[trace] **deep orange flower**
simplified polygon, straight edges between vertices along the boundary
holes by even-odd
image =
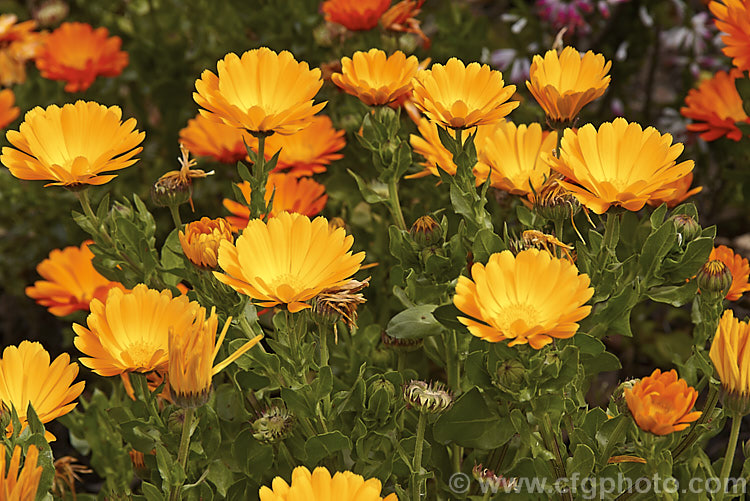
[[[367,52],[358,51],[353,54],[352,58],[342,57],[342,72],[333,74],[331,78],[334,83],[348,93],[358,97],[361,101],[370,106],[384,105],[393,102],[411,91],[412,87],[412,79],[418,70],[419,62],[415,56],[408,57],[401,51],[396,51],[388,57],[384,51],[377,49],[372,49]]]
[[[344,131],[335,129],[330,118],[324,115],[317,115],[311,118],[309,126],[293,134],[287,135],[274,134],[266,139],[264,152],[266,159],[270,159],[276,152],[281,151],[275,171],[286,172],[297,177],[304,176],[325,172],[327,167],[332,161],[342,158],[343,154],[337,153],[345,147]],[[252,137],[251,147],[257,152],[257,140]]]
[[[245,143],[250,144],[256,139],[239,129],[222,123],[218,123],[208,119],[199,113],[194,119],[190,119],[186,127],[180,130],[179,135],[180,140],[193,155],[211,157],[220,162],[233,164],[247,157]]]
[[[750,283],[747,282],[750,277],[750,264],[747,259],[737,254],[730,248],[723,245],[714,248],[707,261],[718,260],[722,262],[728,267],[732,277],[732,284],[725,297],[730,301],[737,301],[745,292],[750,291]]]
[[[77,92],[87,90],[98,76],[112,77],[119,75],[129,62],[128,54],[120,49],[123,40],[116,36],[109,37],[109,31],[103,27],[93,29],[91,25],[85,23],[67,22],[62,24],[47,37],[35,61],[38,69],[43,77],[54,80],[61,80],[67,82],[64,88],[66,92]]]
[[[415,34],[422,40],[422,44],[425,49],[429,49],[430,41],[421,29],[420,22],[416,17],[420,12],[420,9],[425,0],[402,0],[388,9],[382,16],[380,21],[381,25],[384,29],[398,32],[411,33]]]
[[[643,430],[658,435],[664,435],[685,429],[703,414],[699,411],[692,411],[699,392],[688,386],[686,380],[678,378],[675,369],[663,374],[660,369],[655,369],[651,375],[640,380],[631,388],[625,389],[625,398],[629,409],[638,426]]]
[[[725,46],[722,50],[724,54],[731,58],[734,65],[739,69],[743,71],[750,69],[750,6],[745,0],[723,0],[723,4],[719,1],[713,1],[709,4],[709,8],[716,18],[715,23],[718,29],[723,32],[721,38]]]
[[[324,14],[326,21],[340,24],[353,31],[365,30],[369,30],[376,27],[382,15],[390,6],[392,0],[325,0],[321,6],[321,10]]]
[[[70,246],[62,250],[56,249],[51,252],[48,258],[42,261],[37,267],[37,273],[47,280],[36,281],[34,285],[26,288],[25,293],[40,305],[48,307],[49,312],[57,316],[65,316],[77,311],[88,311],[90,303],[93,299],[105,300],[109,290],[115,287],[123,289],[121,284],[111,281],[103,276],[93,267],[92,260],[94,256],[88,246],[94,242],[89,240],[82,243],[80,247]]]
[[[686,106],[679,109],[682,115],[697,122],[688,125],[687,129],[691,131],[700,132],[700,137],[707,141],[713,141],[725,135],[730,139],[737,141],[741,139],[743,134],[735,123],[741,122],[750,123],[750,119],[744,111],[742,100],[737,90],[735,82],[736,78],[743,78],[742,72],[734,68],[728,73],[720,70],[710,78],[701,82],[697,89],[690,89],[685,99]]]
[[[311,217],[321,212],[328,198],[323,185],[309,178],[299,178],[290,174],[277,173],[269,175],[265,193],[266,204],[270,199],[275,190],[271,215],[273,217],[283,212],[299,213]],[[249,220],[250,212],[247,206],[229,199],[224,199],[223,205],[234,215],[225,218],[237,232],[246,227]],[[250,204],[251,190],[248,182],[244,182],[238,185],[247,203]]]
[[[652,206],[657,207],[664,203],[671,209],[685,201],[688,198],[702,191],[703,186],[699,186],[692,189],[690,188],[693,181],[693,172],[690,173],[674,182],[665,185],[665,189],[674,189],[673,193],[663,198],[657,197],[653,197],[646,202]]]
[[[199,267],[209,269],[216,269],[218,262],[218,250],[221,240],[233,241],[232,232],[228,221],[222,218],[212,219],[204,217],[199,220],[187,224],[184,229],[179,231],[178,237],[184,253],[190,262]]]
[[[17,23],[17,16],[10,14],[2,14],[0,18],[0,85],[8,87],[14,84],[25,82],[26,78],[25,63],[36,56],[47,33],[34,32],[37,23],[33,20]]]
[[[20,110],[18,107],[14,106],[15,96],[11,89],[5,89],[0,92],[0,128],[4,128],[16,119],[20,115]]]

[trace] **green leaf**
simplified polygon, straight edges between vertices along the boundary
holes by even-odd
[[[380,203],[388,201],[388,197],[380,194],[373,190],[363,178],[354,172],[350,169],[347,169],[347,172],[354,178],[356,182],[360,192],[364,200],[369,204]]]
[[[407,339],[422,338],[441,334],[445,329],[435,318],[432,313],[438,306],[429,304],[416,306],[403,311],[394,316],[389,322],[386,328],[386,333],[394,338],[403,339]]]
[[[217,488],[217,492],[223,497],[226,497],[227,490],[234,482],[234,475],[224,462],[217,460],[209,464],[207,478]]]
[[[154,485],[147,482],[142,482],[141,489],[147,501],[164,501],[166,495],[161,491]]]
[[[671,286],[653,287],[646,292],[646,296],[654,301],[669,304],[675,307],[680,307],[692,301],[695,297],[697,293],[697,281],[694,280],[680,286]]]
[[[311,437],[305,442],[305,451],[307,455],[308,462],[312,464],[317,464],[323,459],[343,450],[347,450],[352,448],[352,444],[348,437],[337,430],[320,435]]]
[[[480,229],[475,236],[472,250],[475,262],[486,263],[491,255],[508,249],[504,241],[496,234],[492,230],[484,228],[486,229]]]
[[[176,486],[181,485],[185,479],[185,473],[182,467],[160,443],[155,444],[156,453],[157,467],[162,478],[163,486],[163,490],[167,491]]]
[[[676,232],[672,221],[660,225],[657,230],[651,233],[643,245],[638,261],[639,274],[647,285],[651,279],[656,276],[659,269],[664,258],[669,252],[676,242]]]
[[[508,418],[504,418],[489,409],[486,402],[479,389],[475,387],[460,396],[452,407],[447,411],[441,414],[435,424],[433,429],[434,439],[443,444],[455,443],[461,446],[488,450],[496,448],[507,442],[514,433]]]
[[[568,458],[566,474],[570,477],[577,474],[579,478],[585,478],[589,476],[593,469],[595,462],[595,455],[593,450],[585,444],[578,444],[575,449],[572,458]]]

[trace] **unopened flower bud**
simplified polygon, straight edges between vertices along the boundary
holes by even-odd
[[[525,367],[520,361],[511,359],[502,362],[497,369],[497,373],[496,384],[502,388],[514,391],[520,388],[520,386],[523,382],[526,371]]]
[[[705,263],[697,275],[697,284],[702,293],[716,294],[724,297],[729,290],[732,284],[732,274],[726,264],[719,260],[712,260]]]
[[[272,443],[282,439],[288,435],[292,429],[295,421],[294,417],[287,409],[277,406],[272,406],[263,411],[260,417],[252,423],[253,431],[253,437],[260,442],[268,443]]]
[[[151,189],[151,197],[154,204],[161,207],[178,206],[183,204],[189,201],[192,195],[192,183],[188,182],[181,182],[172,178],[160,177],[154,184]]]
[[[729,412],[730,415],[739,416],[747,416],[750,412],[750,395],[739,393],[741,392],[728,391],[724,388],[722,388],[722,405],[725,410]]]
[[[396,394],[396,389],[394,385],[388,380],[381,377],[373,382],[369,388],[371,396],[380,391],[385,392],[391,400]]]
[[[681,239],[680,245],[684,245],[698,237],[701,232],[701,228],[697,221],[692,216],[685,214],[677,214],[671,218],[674,223],[677,232]]]
[[[450,408],[453,403],[453,394],[443,383],[437,382],[432,382],[428,383],[423,381],[413,380],[404,385],[403,395],[408,406],[413,407],[421,412],[436,413],[442,412]]]
[[[52,26],[57,24],[67,17],[69,10],[67,3],[61,0],[47,0],[40,5],[33,13],[34,18],[41,27]]]
[[[223,239],[233,243],[233,237],[230,224],[222,218],[212,219],[204,217],[199,220],[186,224],[184,230],[179,231],[178,237],[184,254],[193,265],[205,269],[215,269],[218,265],[218,250]]]
[[[439,223],[430,215],[425,215],[417,219],[411,227],[409,231],[412,238],[417,245],[422,248],[438,245],[443,240],[443,230]]]
[[[147,479],[148,469],[145,460],[145,454],[136,450],[132,449],[128,452],[133,466],[134,471],[138,477],[143,479]]]
[[[330,229],[333,230],[338,228],[342,228],[346,229],[346,224],[344,220],[340,217],[334,217],[330,219],[328,224]]]

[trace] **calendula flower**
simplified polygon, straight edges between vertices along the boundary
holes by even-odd
[[[38,487],[43,471],[43,467],[38,464],[39,451],[35,445],[31,444],[28,447],[23,467],[20,467],[22,449],[20,445],[16,445],[6,471],[6,454],[4,450],[0,457],[0,498],[4,501],[30,501],[36,498]]]
[[[218,264],[218,248],[222,240],[233,241],[231,225],[223,218],[212,219],[204,217],[199,220],[187,224],[184,230],[179,231],[178,237],[184,253],[190,262],[199,267],[209,269],[215,269]]]
[[[88,311],[90,302],[94,299],[104,300],[111,288],[124,288],[120,283],[111,281],[100,274],[94,267],[92,263],[94,256],[88,246],[94,242],[89,240],[82,243],[80,247],[74,246],[53,250],[46,259],[37,265],[37,271],[45,280],[36,281],[34,285],[26,288],[25,293],[41,305],[47,307],[50,313],[57,316],[65,316],[77,311]]]
[[[64,456],[54,461],[55,475],[53,480],[52,491],[53,494],[64,499],[66,491],[71,493],[73,499],[76,499],[75,481],[83,482],[78,473],[86,474],[94,471],[82,464],[77,464],[78,460],[71,456]]]
[[[582,56],[573,47],[565,47],[559,55],[556,50],[548,50],[543,58],[538,55],[534,56],[529,73],[529,79],[526,84],[531,93],[543,109],[548,118],[554,122],[570,122],[577,117],[583,107],[603,94],[609,85],[610,78],[607,74],[611,65],[611,61],[606,61],[602,55],[589,51]]]
[[[321,6],[321,10],[325,17],[326,21],[342,25],[348,29],[354,31],[358,31],[369,30],[377,26],[381,16],[390,6],[392,0],[363,0],[359,1],[343,0],[325,0]]]
[[[26,427],[28,406],[31,405],[42,423],[46,423],[70,412],[77,404],[73,401],[80,396],[84,388],[85,382],[73,383],[78,374],[78,364],[70,362],[70,356],[66,353],[61,354],[50,364],[50,354],[37,342],[22,341],[18,346],[9,346],[4,349],[0,363],[0,399],[8,408],[15,407],[22,427]],[[53,434],[45,432],[48,441],[56,440]],[[6,430],[9,434],[12,430],[12,423]]]
[[[744,111],[742,100],[737,90],[735,82],[737,78],[743,78],[742,72],[734,68],[729,73],[720,70],[710,78],[702,81],[696,89],[690,89],[685,99],[686,106],[680,109],[681,114],[695,122],[686,126],[689,131],[700,132],[700,137],[707,141],[712,141],[724,136],[737,142],[744,136],[736,124],[740,122],[750,123],[750,119]]]
[[[313,99],[323,84],[319,68],[310,69],[307,63],[296,61],[288,50],[277,53],[263,46],[246,52],[240,57],[231,52],[216,64],[218,76],[209,70],[205,70],[195,84],[197,92],[193,93],[194,101],[203,108],[200,112],[211,120],[256,133],[270,133],[291,134],[309,126],[312,117],[325,106],[325,102],[313,105]]]
[[[338,152],[345,147],[346,143],[344,136],[345,131],[335,129],[330,118],[324,115],[315,115],[310,121],[309,126],[295,133],[288,135],[274,134],[266,139],[264,153],[267,160],[280,151],[275,172],[287,172],[297,177],[308,176],[326,171],[326,166],[333,161],[344,157]],[[257,151],[257,139],[250,143],[253,150]]]
[[[136,120],[131,118],[122,123],[122,110],[117,106],[108,107],[94,102],[78,101],[74,104],[66,104],[62,107],[51,105],[45,109],[37,107],[27,112],[18,131],[8,131],[6,137],[13,147],[3,147],[0,162],[7,167],[15,177],[28,180],[51,180],[46,186],[56,185],[74,188],[83,185],[101,185],[113,179],[116,175],[102,173],[122,169],[133,165],[138,159],[132,158],[143,149],[139,146],[146,134],[135,130]]]
[[[190,153],[184,144],[180,143],[179,147],[181,156],[177,158],[180,165],[180,170],[168,171],[157,180],[152,187],[151,192],[152,199],[158,206],[178,206],[188,201],[194,211],[192,196],[193,191],[192,184],[192,180],[198,178],[203,178],[208,176],[214,174],[214,171],[207,172],[200,169],[193,169],[197,164],[196,160],[190,158]]]
[[[363,281],[351,279],[342,285],[326,289],[320,292],[313,300],[312,310],[322,318],[334,324],[340,320],[344,321],[348,328],[351,329],[356,326],[358,304],[364,304],[366,300],[361,292],[364,288],[369,286],[370,276]]]
[[[732,58],[732,62],[739,70],[744,71],[750,69],[750,8],[745,0],[724,0],[722,1],[713,1],[709,4],[709,8],[716,18],[715,23],[718,29],[723,33],[721,39],[725,46],[722,50],[727,56]]]
[[[87,90],[98,76],[114,77],[119,75],[129,62],[128,54],[120,50],[122,41],[118,36],[110,37],[107,29],[103,27],[95,29],[90,24],[75,22],[64,22],[46,38],[35,60],[38,69],[43,77],[54,80],[61,80],[67,82],[64,88],[66,92],[77,92]]]
[[[421,29],[420,22],[416,17],[419,13],[421,7],[425,0],[402,0],[388,9],[382,16],[380,20],[381,26],[387,30],[406,33],[412,33],[418,36],[421,40],[424,49],[429,49],[431,42]]]
[[[15,95],[11,89],[3,89],[0,93],[0,128],[4,128],[16,119],[20,113],[20,109],[14,105],[15,99]]]
[[[575,265],[568,260],[555,258],[548,252],[534,249],[520,251],[516,257],[509,251],[492,254],[486,266],[476,262],[471,269],[472,280],[465,276],[459,277],[453,302],[460,311],[470,317],[457,317],[467,327],[470,333],[489,342],[509,341],[510,346],[529,343],[536,350],[552,342],[552,338],[570,338],[578,331],[578,322],[590,313],[591,306],[583,306],[593,295],[588,275],[579,273]]]
[[[388,57],[384,51],[372,48],[367,52],[358,51],[351,57],[342,57],[342,72],[333,74],[331,78],[334,83],[348,93],[357,97],[363,102],[370,106],[384,105],[392,102],[411,91],[413,78],[417,73],[419,62],[415,56],[408,57],[401,51],[396,51]]]
[[[457,168],[453,160],[452,154],[445,148],[440,140],[438,129],[440,125],[425,118],[421,118],[417,123],[418,130],[420,135],[410,134],[410,143],[415,153],[419,154],[425,158],[425,162],[422,163],[424,169],[418,173],[405,176],[408,178],[417,178],[432,175],[440,177],[439,169],[444,171],[451,175],[455,175]],[[473,171],[477,179],[476,183],[481,184],[486,178],[486,171],[483,176],[479,171],[483,167],[478,163],[474,166]],[[456,134],[454,130],[447,129],[448,133],[455,138]]]
[[[290,485],[281,477],[274,478],[271,488],[264,486],[259,491],[260,501],[295,501],[299,500],[312,501],[326,501],[333,499],[340,501],[398,501],[397,495],[391,494],[385,497],[381,497],[382,484],[377,478],[366,479],[349,471],[337,472],[332,476],[325,467],[316,467],[312,473],[305,466],[298,466],[293,470]]]
[[[732,249],[724,245],[720,245],[712,250],[708,260],[718,260],[724,263],[728,268],[731,273],[732,279],[731,287],[726,295],[726,299],[730,301],[737,301],[745,292],[750,291],[750,284],[748,280],[750,277],[750,264],[747,259],[738,254],[735,254]]]
[[[612,122],[604,122],[597,131],[592,124],[587,124],[577,130],[566,129],[562,138],[560,158],[550,155],[546,156],[552,167],[570,180],[558,183],[575,195],[581,203],[598,214],[606,212],[611,205],[617,205],[631,211],[640,210],[648,200],[669,198],[676,190],[669,186],[690,173],[695,165],[691,159],[677,164],[676,160],[685,147],[680,143],[672,144],[672,136],[668,134],[661,135],[653,126],[643,129],[638,123],[629,123],[623,118],[617,118]]]
[[[246,158],[247,154],[245,144],[251,144],[254,138],[235,127],[213,121],[199,114],[194,119],[190,119],[186,127],[180,130],[179,135],[180,141],[193,155],[210,157],[220,162],[233,164]]]
[[[270,215],[273,217],[283,212],[297,213],[312,217],[320,213],[329,197],[325,193],[325,186],[309,178],[298,178],[291,174],[274,173],[269,175],[265,193],[265,200],[267,205],[273,194],[273,204]],[[251,212],[247,206],[229,199],[224,199],[223,205],[234,215],[226,218],[236,232],[247,226]],[[244,196],[246,203],[250,204],[251,194],[250,183],[244,182],[238,185]]]
[[[482,137],[482,143],[477,146],[479,161],[478,171],[484,179],[491,173],[491,186],[518,195],[527,195],[540,188],[549,176],[550,167],[542,158],[542,154],[549,154],[555,149],[557,141],[557,132],[543,134],[541,125],[537,123],[517,126],[509,121],[499,124]]]
[[[725,395],[724,406],[743,415],[747,415],[750,393],[750,360],[748,356],[750,352],[750,324],[746,321],[740,321],[734,317],[732,310],[726,310],[719,322],[709,353],[711,359],[719,375]]]
[[[4,14],[0,16],[0,85],[8,87],[14,84],[26,82],[26,62],[36,56],[44,40],[46,33],[35,32],[36,22],[32,20],[18,23],[15,15]]]
[[[119,375],[126,372],[149,372],[154,370],[165,372],[168,367],[168,340],[170,328],[176,332],[186,332],[195,321],[200,305],[184,296],[173,298],[170,290],[156,291],[141,283],[131,291],[112,289],[104,302],[97,300],[91,301],[91,313],[87,319],[88,328],[78,324],[72,326],[76,334],[74,345],[87,356],[79,360],[101,376]]]
[[[248,341],[219,364],[213,365],[232,319],[228,317],[217,341],[218,318],[213,307],[210,315],[206,319],[206,309],[200,308],[195,321],[185,333],[171,329],[169,335],[169,365],[168,378],[171,396],[176,403],[183,407],[199,407],[207,401],[211,390],[212,377],[237,359],[261,340],[263,336],[259,335]]]
[[[689,172],[686,176],[664,186],[668,189],[674,189],[673,193],[663,198],[653,197],[648,200],[648,204],[652,206],[657,207],[664,203],[666,203],[669,208],[673,208],[683,202],[688,198],[702,191],[702,185],[691,189],[691,187],[693,180],[693,172]]]
[[[497,123],[519,105],[519,101],[508,101],[516,90],[515,85],[505,86],[501,72],[493,70],[487,65],[480,65],[474,62],[467,65],[455,58],[450,58],[446,65],[435,64],[428,70],[419,70],[413,82],[413,103],[432,120],[445,127],[464,128]]]
[[[235,243],[222,242],[219,251],[219,264],[226,273],[213,272],[217,279],[243,294],[247,295],[264,307],[272,307],[281,304],[286,305],[290,313],[312,307],[307,302],[324,290],[343,285],[358,271],[365,256],[364,252],[352,254],[353,237],[343,229],[331,229],[323,216],[311,220],[303,215],[283,212],[265,222],[257,218],[250,221]]]
[[[686,429],[690,424],[701,416],[701,411],[692,411],[699,392],[688,386],[685,380],[679,378],[675,370],[663,373],[659,369],[655,369],[651,375],[643,378],[630,388],[624,390],[625,397],[628,408],[638,426],[643,430],[658,435],[665,435]]]

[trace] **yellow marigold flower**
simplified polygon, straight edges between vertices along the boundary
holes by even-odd
[[[320,213],[327,202],[328,197],[325,193],[325,186],[309,178],[298,178],[291,174],[276,173],[269,175],[265,193],[265,202],[269,202],[273,193],[273,204],[270,216],[274,217],[283,212],[288,212],[301,214],[311,217]],[[233,215],[226,218],[236,232],[247,226],[251,212],[247,206],[229,199],[224,199],[223,204]],[[243,182],[238,185],[246,201],[249,205],[251,196],[251,189],[249,183]]]
[[[743,77],[741,70],[734,69],[729,72],[719,71],[711,77],[701,82],[697,89],[690,89],[685,99],[686,106],[679,109],[682,115],[695,121],[697,123],[688,124],[686,129],[696,132],[700,132],[700,137],[706,141],[712,141],[724,136],[737,142],[744,136],[735,123],[741,122],[750,123],[750,119],[744,111],[742,100],[736,87],[735,80]]]
[[[677,164],[676,160],[685,147],[680,143],[672,144],[672,136],[668,134],[661,135],[653,126],[643,129],[638,123],[629,123],[623,118],[617,118],[612,122],[605,122],[596,130],[593,125],[587,124],[577,130],[566,129],[562,138],[560,159],[548,154],[547,159],[552,167],[570,180],[558,183],[570,191],[584,205],[598,214],[606,212],[611,205],[619,205],[630,211],[640,210],[650,198],[663,199],[672,195],[676,189],[669,186],[691,172],[695,164],[691,159]]]
[[[458,317],[473,335],[490,342],[509,341],[510,346],[528,343],[537,350],[552,342],[552,338],[570,338],[578,331],[578,322],[590,313],[591,306],[583,306],[593,295],[588,275],[578,273],[577,267],[570,261],[553,257],[548,252],[535,249],[520,251],[516,257],[509,251],[492,254],[486,266],[476,262],[471,269],[472,280],[464,275],[459,277],[453,302],[460,311],[473,318]]]
[[[283,212],[265,222],[257,218],[250,221],[235,243],[222,242],[219,251],[219,264],[226,273],[213,272],[217,279],[255,300],[263,307],[272,307],[281,304],[286,305],[290,313],[311,307],[307,302],[323,290],[345,284],[359,269],[365,253],[352,254],[353,237],[341,228],[331,230],[325,217],[317,217],[312,221],[305,215]]]
[[[508,101],[517,89],[514,85],[505,86],[501,72],[492,69],[487,65],[480,65],[474,62],[467,65],[455,58],[450,58],[446,65],[433,64],[430,70],[419,70],[413,82],[413,100],[415,105],[433,121],[446,127],[465,128],[496,123],[506,116],[519,105],[518,101]]]
[[[91,300],[95,299],[104,300],[110,289],[115,287],[124,288],[120,283],[111,281],[103,276],[93,267],[92,260],[94,256],[88,246],[94,242],[89,240],[82,243],[80,247],[72,246],[60,250],[56,249],[51,252],[48,258],[37,265],[37,273],[47,280],[36,281],[34,285],[26,288],[25,293],[41,305],[47,307],[50,313],[57,316],[65,316],[77,311],[88,311]]]
[[[240,129],[221,123],[217,123],[199,114],[194,119],[190,119],[186,127],[180,130],[179,135],[180,141],[193,155],[210,157],[220,162],[233,164],[248,157],[245,144],[251,144],[254,138]]]
[[[83,381],[73,384],[78,374],[78,364],[70,361],[70,356],[66,353],[61,354],[50,364],[50,354],[37,342],[22,341],[18,346],[9,346],[4,349],[0,363],[0,399],[8,408],[15,407],[21,424],[25,429],[27,422],[27,412],[29,404],[33,407],[41,422],[46,423],[70,412],[78,404],[73,401],[81,395],[85,385]],[[45,432],[48,441],[56,440],[53,434]],[[12,432],[12,425],[8,425],[7,433]]]
[[[358,31],[369,30],[377,26],[379,19],[390,6],[392,0],[360,0],[356,1],[348,0],[325,0],[320,7],[325,17],[326,21],[342,25],[348,29],[354,31]]]
[[[143,149],[139,146],[146,134],[135,130],[136,120],[131,118],[122,123],[122,110],[116,106],[109,107],[93,102],[78,101],[74,104],[66,104],[61,108],[53,104],[45,109],[37,107],[27,112],[18,131],[8,131],[6,137],[15,148],[3,147],[0,162],[8,168],[15,177],[28,180],[52,180],[46,186],[56,185],[70,187],[88,184],[101,185],[113,179],[117,175],[101,173],[122,169],[132,165],[139,160],[132,158]]]
[[[693,180],[693,172],[690,172],[689,174],[669,184],[665,185],[665,189],[675,189],[672,194],[662,198],[658,197],[651,197],[647,203],[652,206],[657,207],[664,203],[666,203],[669,208],[673,208],[685,201],[688,198],[702,191],[702,185],[691,189],[691,187]]]
[[[11,89],[5,89],[0,92],[0,128],[4,128],[16,119],[20,113],[20,109],[14,105],[15,99],[15,95]]]
[[[95,29],[89,24],[76,22],[65,22],[52,32],[46,39],[35,61],[38,69],[43,77],[54,80],[61,80],[67,82],[64,88],[66,92],[77,92],[87,90],[99,75],[109,77],[118,76],[129,63],[128,53],[120,50],[122,40],[116,36],[109,37],[109,31],[103,27]]]
[[[309,176],[327,171],[325,167],[333,161],[344,157],[338,152],[345,147],[346,143],[344,136],[345,131],[335,129],[330,118],[324,115],[317,115],[311,118],[309,126],[295,133],[288,135],[275,134],[267,138],[264,151],[266,159],[270,159],[274,154],[280,151],[275,171],[287,172],[295,176]],[[257,153],[257,140],[252,137],[251,146]]]
[[[718,29],[723,33],[721,39],[725,46],[722,50],[729,57],[733,58],[732,62],[739,70],[744,71],[750,69],[750,6],[743,0],[723,0],[723,3],[719,1],[713,1],[709,4],[709,8],[716,18],[715,23]]]
[[[630,388],[624,390],[627,405],[637,425],[643,430],[658,435],[665,435],[686,429],[691,423],[699,418],[703,414],[699,411],[692,411],[699,392],[688,386],[686,380],[678,378],[675,370],[663,373],[659,369],[655,369],[651,375],[643,378],[637,382]]]
[[[140,283],[131,291],[112,289],[104,302],[97,300],[91,302],[91,313],[87,319],[88,328],[78,324],[72,326],[76,334],[74,345],[88,357],[79,359],[83,364],[101,376],[113,376],[128,372],[166,371],[168,364],[168,335],[170,328],[179,333],[187,331],[193,324],[201,305],[183,296],[173,298],[169,290],[159,291],[151,289]]]
[[[382,485],[378,479],[374,478],[366,480],[361,476],[350,471],[336,472],[332,477],[329,471],[324,467],[316,467],[312,473],[304,466],[298,466],[293,470],[290,485],[281,477],[274,478],[271,488],[264,486],[259,491],[260,501],[327,501],[333,499],[340,501],[398,501],[396,494],[391,494],[385,497],[381,497]]]
[[[233,241],[232,230],[229,223],[223,218],[211,219],[207,217],[203,217],[199,220],[187,224],[184,230],[179,231],[178,237],[185,255],[191,263],[199,267],[209,269],[215,269],[218,264],[218,248],[222,240]]]
[[[4,450],[0,458],[0,498],[4,501],[30,501],[36,498],[38,487],[43,471],[43,467],[38,464],[39,451],[35,445],[31,444],[28,447],[23,467],[20,467],[22,449],[20,445],[15,446],[6,474],[6,453]]]
[[[205,70],[195,84],[197,92],[193,93],[194,101],[204,109],[199,111],[209,119],[253,132],[291,134],[308,126],[312,117],[325,106],[325,102],[313,105],[313,99],[323,84],[319,68],[309,69],[307,62],[297,62],[288,50],[277,53],[264,47],[246,52],[240,57],[231,52],[216,64],[218,76],[209,70]]]
[[[499,124],[487,134],[476,138],[482,142],[477,147],[479,162],[478,171],[484,180],[491,170],[491,186],[518,195],[527,195],[540,188],[549,176],[550,169],[548,163],[542,159],[542,154],[551,154],[556,146],[557,132],[544,134],[541,125],[537,123],[517,126],[509,121]]]
[[[439,169],[445,171],[451,175],[455,175],[457,168],[453,160],[452,154],[445,148],[440,140],[438,132],[438,127],[443,127],[425,118],[420,118],[417,124],[420,135],[410,134],[410,143],[414,151],[425,158],[425,162],[421,163],[425,168],[420,172],[406,176],[408,178],[417,178],[432,175],[440,177]],[[477,179],[477,184],[481,184],[486,178],[486,171],[483,176],[479,171],[482,166],[478,163],[474,166],[473,171]],[[447,129],[448,133],[455,138],[456,132],[451,129]],[[477,136],[480,141],[476,141],[481,143],[481,137]],[[480,132],[486,127],[480,127]],[[485,128],[490,128],[493,126],[488,126]]]
[[[171,329],[169,335],[169,363],[168,378],[171,397],[181,407],[199,407],[207,401],[210,394],[212,377],[237,359],[261,340],[263,336],[259,335],[247,342],[222,362],[214,366],[213,364],[223,341],[231,321],[231,317],[226,321],[217,341],[218,316],[214,313],[216,308],[212,308],[210,316],[206,319],[206,310],[201,307],[194,322],[187,331],[181,332]]]
[[[735,254],[732,249],[723,245],[714,248],[707,261],[718,260],[724,263],[728,268],[732,276],[732,283],[730,288],[726,295],[726,299],[730,301],[737,301],[745,292],[750,291],[750,284],[748,280],[750,277],[750,264],[747,259],[738,254]]]
[[[363,102],[370,106],[384,105],[393,102],[411,91],[412,85],[412,79],[417,73],[419,62],[415,56],[406,57],[402,51],[397,51],[387,57],[384,51],[372,48],[367,52],[357,51],[351,58],[343,57],[341,61],[342,67],[342,72],[332,74],[332,81],[346,92],[357,97]]]
[[[605,61],[603,55],[588,51],[582,57],[574,47],[565,47],[559,55],[556,50],[548,50],[543,57],[534,55],[526,85],[549,119],[559,122],[569,122],[576,118],[584,106],[602,95],[608,87],[610,80],[608,73],[612,61]]]

